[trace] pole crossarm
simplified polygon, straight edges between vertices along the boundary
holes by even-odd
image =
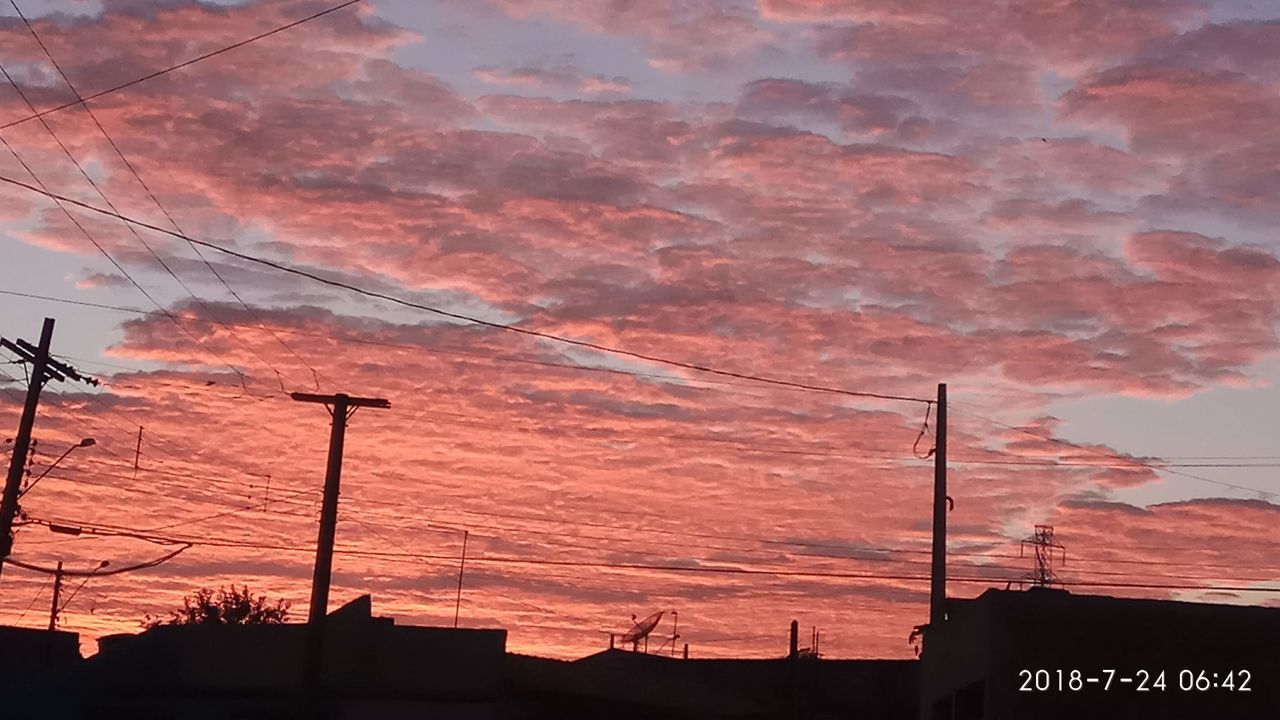
[[[324,395],[309,393],[293,392],[289,394],[294,401],[316,403],[330,406],[334,405],[339,397],[347,398],[345,404],[348,408],[362,407],[370,407],[386,409],[390,408],[390,401],[386,399],[353,397],[341,394],[329,395]]]
[[[73,367],[48,356],[45,360],[44,376],[42,382],[48,379],[60,381],[73,380],[95,386],[100,384],[96,378],[82,374]],[[0,346],[19,356],[20,360],[27,363],[34,363],[40,352],[39,348],[20,338],[13,341],[0,337]]]

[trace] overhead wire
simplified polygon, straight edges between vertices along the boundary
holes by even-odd
[[[136,241],[141,244],[159,265],[208,316],[224,328],[231,336],[236,338],[246,349],[274,372],[278,378],[282,377],[279,371],[250,344],[230,327],[221,321],[204,300],[195,293],[162,256],[143,238],[135,226],[125,222],[126,228]],[[117,207],[110,199],[100,185],[87,171],[44,118],[40,118],[39,122],[50,137],[98,195],[113,212],[119,212]],[[26,105],[34,112],[35,108],[26,93],[1,63],[0,71]],[[243,383],[246,374],[228,363],[240,375]],[[38,179],[32,172],[32,179]],[[46,186],[40,182],[41,188]]]
[[[38,45],[99,131],[154,204],[177,232],[185,234],[178,222],[157,196],[100,121],[92,109],[84,100],[81,94],[21,9],[15,0],[9,1]],[[315,368],[299,355],[263,322],[261,317],[246,303],[242,297],[193,243],[187,243],[206,267],[255,321],[258,328],[264,330],[311,372],[318,390],[319,376]],[[272,368],[279,376],[279,371]]]
[[[687,537],[692,534],[685,531],[666,531],[650,528],[622,528],[602,526],[628,535],[624,537],[579,534],[565,535],[563,530],[540,530],[523,526],[495,525],[468,520],[448,523],[512,534],[546,536],[559,539],[536,541],[541,544],[590,550],[616,550],[620,549],[569,542],[573,540],[594,540],[603,542],[672,547],[689,550],[716,550],[748,554],[761,551],[757,549],[716,545],[700,542],[696,545],[634,537],[634,533],[643,533]],[[824,547],[849,552],[927,554],[927,550],[898,547],[877,547],[860,544],[823,544],[798,541],[776,541],[759,537],[715,536],[738,542],[781,545],[789,549],[774,551],[792,557],[861,562],[911,562],[876,556],[871,557],[817,552],[799,552],[790,548]],[[1201,562],[1142,561],[1117,559],[1076,558],[1075,562],[1089,563],[1234,568],[1234,565],[1219,565]],[[263,502],[241,506],[236,504],[231,511],[221,512],[202,518],[184,520],[171,525],[151,529],[156,530],[196,523],[261,508],[267,503]],[[985,552],[966,552],[958,550],[950,553],[955,556],[990,560],[998,558],[1019,559],[1020,555]],[[394,513],[384,513],[373,510],[375,514],[402,521],[421,522],[425,516],[410,516]],[[314,494],[316,490],[303,490],[277,497],[276,501],[286,504],[300,496]],[[423,510],[465,514],[474,511],[441,507],[419,506]],[[527,521],[533,517],[482,511],[483,515]],[[397,530],[440,529],[442,524],[427,516],[432,525],[426,528],[392,527]],[[348,499],[348,505],[355,504],[357,513],[370,499],[355,497]],[[537,518],[541,522],[575,525],[583,523],[563,519]],[[310,519],[309,515],[281,512],[279,514]],[[498,539],[498,537],[476,533],[478,538]],[[128,475],[110,475],[106,476],[128,480]],[[353,521],[369,526],[357,516],[352,516]],[[1092,571],[1098,574],[1113,574],[1100,571]],[[602,524],[590,524],[598,528]]]
[[[34,606],[44,592],[53,581],[53,577],[49,576],[37,591],[37,592],[30,602],[13,623],[16,625],[21,622]]]
[[[83,422],[94,427],[93,431],[95,435],[102,435],[103,428],[96,425],[95,420],[119,431],[120,437],[128,439],[123,444],[133,445],[134,440],[132,420],[121,415],[102,402],[98,393],[84,392],[69,397],[83,397],[109,413],[131,424],[127,429],[100,414],[87,405],[80,405],[76,411],[66,405],[67,395],[52,393],[46,395],[46,401],[59,408]],[[188,446],[168,438],[164,435],[153,430],[148,436],[152,440],[158,439],[177,448],[182,451],[183,455],[176,455],[153,445],[146,455],[158,451],[162,457],[161,462],[167,460],[187,465],[193,457],[197,457],[200,453]],[[108,443],[101,443],[96,446],[98,452],[103,452],[116,458],[127,464],[130,459],[111,449]],[[266,473],[237,469],[237,473],[245,476],[266,479],[271,478],[271,473]],[[135,468],[143,472],[164,474],[170,472],[157,468]],[[0,369],[0,377],[12,377]],[[191,479],[198,479],[188,472],[184,477]],[[136,457],[141,458],[144,454],[135,449]],[[215,480],[211,478],[197,478],[207,482]],[[92,459],[81,458],[82,461],[92,462]]]
[[[127,438],[127,444],[133,445],[134,439],[131,429],[126,429],[95,413],[84,405],[75,410],[67,406],[65,396],[51,393],[45,395],[45,402],[64,411],[89,426],[96,425],[84,413],[92,415],[95,420],[105,423],[121,432],[121,437]],[[129,459],[111,449],[107,443],[100,443],[95,446],[96,451],[108,454],[128,464]],[[164,451],[158,451],[173,461],[188,463],[189,457],[180,457]],[[262,478],[270,477],[270,473],[257,473],[239,470],[240,474]],[[163,474],[169,471],[156,468],[144,468],[138,467],[138,471]],[[101,426],[93,428],[94,435],[103,435]],[[183,477],[207,480],[188,473]],[[90,459],[80,458],[72,461],[94,462]],[[0,376],[8,375],[0,370]],[[85,394],[86,397],[93,397],[93,394]]]
[[[68,219],[103,256],[145,297],[167,318],[180,328],[196,345],[212,355],[242,378],[244,373],[205,345],[203,341],[192,333],[126,270],[67,208],[64,204],[55,200],[55,204]],[[29,165],[3,135],[0,135],[0,141],[11,154],[38,185],[43,188],[44,184]],[[17,85],[0,64],[0,70],[15,86]]]
[[[1270,498],[1280,497],[1280,493],[1218,480],[1187,472],[1169,468],[1117,453],[1103,451],[1058,437],[1037,432],[1024,427],[1015,426],[977,413],[956,408],[956,412],[988,422],[1008,430],[1019,432],[1040,440],[1068,446],[1087,453],[1117,460],[1130,466],[1144,468],[1198,481],[1247,492]]]
[[[511,532],[528,532],[528,528],[508,528],[488,526],[496,529]],[[854,560],[864,560],[867,558],[857,558],[845,556],[834,556],[833,559]],[[586,546],[576,545],[583,549],[600,549],[593,546]],[[745,551],[745,549],[737,548],[725,548],[726,550]],[[888,551],[901,551],[901,549],[893,548],[889,548]],[[1107,573],[1100,571],[1094,571],[1100,574],[1116,574],[1114,573]],[[255,505],[242,509],[252,509],[258,507]],[[607,538],[586,538],[591,539],[607,540]],[[979,553],[978,555],[984,555],[988,556],[991,554],[983,554]],[[799,554],[804,556],[804,553]]]
[[[424,527],[386,526],[397,531],[430,530],[440,532],[461,532],[453,525],[461,525],[473,529],[473,537],[480,539],[510,541],[512,535],[532,535],[553,539],[537,539],[536,544],[596,551],[648,554],[652,551],[621,548],[616,544],[657,546],[704,552],[710,550],[750,554],[762,552],[760,548],[734,547],[699,542],[695,544],[646,539],[634,536],[635,533],[687,537],[685,531],[662,531],[650,528],[614,528],[625,535],[621,537],[580,534],[565,534],[563,530],[541,530],[528,527],[482,523],[471,520],[442,523],[429,516],[412,516],[374,511],[375,515],[403,521],[429,523]],[[270,501],[296,506],[295,498],[315,493],[315,490],[303,490],[282,495],[269,501],[235,505],[214,500],[211,504],[228,504],[231,510],[145,529],[152,532],[199,523],[264,508]],[[928,565],[923,561],[911,561],[878,555],[867,556],[797,551],[793,547],[810,547],[812,543],[786,541],[786,549],[770,551],[789,557],[809,559],[875,563],[892,562],[907,565]],[[1184,567],[1238,569],[1237,565],[1222,565],[1200,562],[1143,561],[1115,559],[1074,558],[1074,563],[1152,565]],[[898,547],[874,547],[856,544],[822,545],[847,552],[906,554],[924,554],[929,551]],[[363,498],[348,498],[349,511],[342,518],[362,525],[388,543],[395,544],[355,513],[368,512]],[[1021,559],[1020,555],[1006,553],[953,551],[950,555],[988,560],[1002,559]],[[315,520],[311,514],[271,511],[287,517]],[[468,511],[418,505],[422,510],[464,513]],[[1134,576],[1134,572],[1116,573],[1094,570],[1089,572],[1099,575]],[[54,476],[65,480],[94,483],[85,479],[59,473]],[[756,544],[766,544],[768,540],[754,537],[736,541]],[[583,545],[572,540],[602,541],[611,545]],[[504,535],[490,535],[474,531],[475,529],[496,531]],[[1252,569],[1280,572],[1280,568],[1257,567]],[[126,486],[111,486],[123,491],[138,491]],[[995,566],[966,564],[965,567],[991,568]],[[574,521],[557,521],[547,518],[545,522],[561,522],[572,525]],[[127,480],[128,475],[105,475]]]
[[[509,327],[505,327],[502,329],[509,329],[518,332],[522,332],[530,334],[535,334],[546,339],[557,340],[563,342],[580,342],[545,334],[539,334],[534,331],[530,331],[524,328]],[[922,402],[929,403],[932,401],[918,398],[908,398],[897,396],[882,395],[867,393],[858,393],[862,396],[877,397],[884,399],[907,400],[917,402]],[[1159,470],[1166,468],[1168,465],[1162,465],[1154,466],[1140,463],[1136,463],[1130,459],[1119,455],[1111,455],[1111,457],[1115,457],[1128,464],[1138,464],[1152,469]],[[590,344],[585,344],[582,346],[606,352],[612,352],[626,354],[628,352],[601,346],[594,346]],[[1239,489],[1262,493],[1268,495],[1273,495],[1256,489],[1233,485],[1225,483],[1217,483],[1221,484]],[[771,380],[743,375],[735,375],[730,376],[761,382],[771,382]],[[818,390],[824,392],[840,392],[839,390],[835,390],[828,388],[823,388],[803,386],[798,386],[802,389],[811,390]],[[706,372],[717,372],[717,371],[693,365],[687,366],[680,366],[686,369],[696,370]],[[672,363],[659,359],[637,355],[632,355],[635,357],[654,362],[667,362],[667,364],[672,364]],[[989,461],[985,462],[979,461],[973,461],[974,464],[1019,464],[1012,462],[1005,462]],[[1126,587],[1168,587],[1170,586],[1134,585],[1126,585]],[[472,318],[467,318],[464,316],[460,316],[454,319],[463,319],[474,322],[484,323],[484,321],[478,321]],[[1189,477],[1210,482],[1217,482],[1205,478],[1201,478],[1193,475],[1185,474]],[[1044,439],[1062,442],[1059,439],[1036,435]],[[96,97],[96,95],[89,98],[80,99],[78,103],[83,105],[86,100]],[[354,4],[354,2],[349,3],[345,3],[337,8],[326,11],[326,13],[347,5]],[[1012,426],[1005,426],[1013,429],[1017,429],[1026,432],[1026,429],[1016,428],[1012,428]],[[1066,443],[1076,447],[1080,448],[1083,447],[1073,443]],[[71,103],[63,107],[71,107],[77,103]],[[54,111],[61,108],[54,109],[56,110],[46,111],[43,115]],[[1190,589],[1208,589],[1206,588],[1194,587]],[[1083,583],[1084,584],[1094,586],[1099,586],[1095,584]],[[1087,466],[1094,467],[1099,467],[1097,464]],[[1055,464],[1065,465],[1069,463],[1056,463]],[[324,280],[320,278],[312,278],[322,281]],[[170,69],[175,69],[178,67],[182,67],[180,65]],[[851,394],[847,392],[843,392],[840,394]],[[0,128],[9,126],[0,126]],[[222,248],[214,248],[217,249],[222,250]],[[430,308],[421,308],[430,310]],[[1249,590],[1254,588],[1245,588]],[[30,189],[30,185],[26,187]],[[136,82],[140,82],[141,80],[135,81]],[[181,233],[180,228],[178,233]],[[583,367],[581,366],[573,366],[576,367]],[[31,118],[26,119],[33,119],[34,116]],[[926,427],[927,425],[927,418],[926,420]],[[169,70],[163,71],[168,72]],[[685,568],[680,569],[685,570]]]
[[[569,522],[573,524],[585,524],[590,526],[614,529],[610,525],[597,523],[584,523],[580,521],[571,521],[563,519],[537,518],[530,516],[515,516],[511,514],[497,513],[487,513],[469,510],[459,510],[455,508],[435,508],[445,512],[469,512],[509,518],[516,518],[522,520],[537,520],[545,522]],[[912,552],[928,553],[928,550],[918,550],[899,548],[870,548],[866,546],[852,546],[845,545],[831,545],[831,549],[838,549],[844,551],[859,551]],[[757,542],[769,543],[774,541],[751,538],[726,538],[726,536],[712,536],[722,539],[731,539],[736,541]],[[166,471],[160,471],[179,477],[199,477],[185,473]],[[813,543],[795,543],[787,541],[787,544],[813,546]],[[378,502],[375,500],[356,497],[357,502],[367,501]],[[990,553],[974,553],[975,556],[990,556]],[[704,537],[709,534],[695,534],[695,536]],[[1144,564],[1149,561],[1140,561]],[[500,529],[510,529],[508,528],[496,528]],[[391,505],[398,505],[396,502]]]
[[[771,543],[795,547],[829,547],[847,552],[870,551],[901,553],[926,553],[930,551],[907,548],[884,547],[876,548],[863,545],[837,544],[825,544],[797,541],[779,541],[768,539],[744,537],[729,537],[734,541],[767,544]],[[521,521],[536,520],[540,521],[610,527],[597,523],[588,523],[549,518],[451,508],[436,508],[447,512],[458,513],[469,513],[517,519]],[[232,507],[231,511],[224,511],[199,518],[189,519],[151,529],[156,530],[182,526],[262,508],[266,502]],[[1205,563],[1178,563],[1155,561],[1129,561],[1118,559],[1097,559],[1077,558],[1075,562],[1128,563],[1145,565],[1150,564],[1178,566],[1211,567]],[[870,558],[845,555],[831,555],[819,553],[798,553],[788,550],[786,554],[796,556],[811,556],[826,559],[849,561],[878,561],[880,558]],[[471,521],[464,522],[471,527],[482,527],[508,533],[552,534],[545,531],[532,531],[526,527],[520,527],[481,525]],[[967,553],[955,550],[952,555],[993,559],[997,557],[1018,557],[1010,555],[1000,556],[994,553]],[[608,542],[627,542],[626,539],[595,536],[574,536],[575,539],[598,540]],[[276,499],[283,503],[305,494],[314,494],[315,490],[302,490]],[[588,550],[608,550],[598,546],[561,542],[556,544]],[[704,536],[709,534],[666,531],[664,534],[690,536]],[[674,547],[676,543],[657,543],[645,540],[632,540],[632,544],[661,544]],[[664,532],[648,528],[622,529],[628,532]],[[741,552],[752,552],[747,548],[736,548],[722,547],[724,551]],[[279,514],[295,517],[308,517],[295,513],[280,512]],[[367,498],[351,498],[358,504],[372,500]],[[392,514],[397,519],[421,520]],[[1118,574],[1094,570],[1095,574],[1114,575]],[[481,538],[498,539],[492,536],[479,535]],[[124,475],[117,475],[124,480],[129,478]],[[988,569],[992,566],[974,566]],[[544,545],[548,542],[543,540],[538,542]],[[176,486],[183,490],[187,486]],[[625,552],[638,552],[630,549]],[[178,476],[183,473],[171,473]],[[120,489],[137,490],[129,488]]]
[[[321,333],[288,328],[276,328],[277,332],[289,335],[316,338],[376,347],[381,347],[465,358],[488,362],[515,364],[632,377],[636,378],[671,381],[685,387],[732,392],[720,388],[760,389],[760,386],[741,381],[663,374],[630,369],[606,367],[493,354],[374,339],[345,334]],[[0,289],[0,294],[111,311],[148,316],[161,315],[155,311],[10,290]],[[195,316],[181,315],[183,319],[192,322],[209,323],[213,321]],[[775,385],[772,389],[806,393],[810,390]],[[736,392],[741,395],[760,398],[759,394]],[[229,322],[234,327],[253,327]],[[721,386],[717,388],[704,388],[705,385]],[[148,372],[140,368],[131,368],[139,372]]]
[[[104,571],[74,571],[43,567],[8,557],[3,559],[3,563],[30,571],[54,575],[60,573],[67,577],[106,577],[155,567],[174,558],[196,544],[179,540],[169,544],[177,544],[182,546],[158,558],[128,566]]]
[[[71,108],[167,74],[242,47],[325,16],[363,1],[361,0],[349,0],[347,1],[240,41],[203,54],[91,94],[70,102],[11,121],[0,125],[0,131],[20,124]]]
[[[628,532],[656,532],[671,535],[681,535],[703,539],[709,538],[739,542],[753,542],[767,545],[831,549],[841,551],[886,552],[929,554],[930,550],[898,547],[876,547],[863,544],[835,543],[822,543],[747,537],[685,531],[665,531],[649,528],[624,528]],[[621,529],[612,524],[562,518],[550,518],[520,514],[473,510],[465,508],[427,507],[441,512],[470,514],[522,521],[549,522],[615,530]],[[402,503],[381,501],[360,496],[349,496],[348,502],[382,504],[400,508]],[[172,476],[209,482],[210,478],[179,472],[165,470],[160,472]],[[953,550],[952,555],[967,555],[975,557],[996,557],[991,552],[971,553]],[[1161,561],[1132,561],[1114,560],[1119,563],[1146,564],[1150,563],[1161,564]],[[1089,559],[1078,559],[1077,562],[1089,562]],[[466,524],[476,525],[475,521],[466,521]],[[406,516],[391,515],[402,520]],[[1161,549],[1177,549],[1161,545]],[[662,515],[653,515],[657,519],[663,519]],[[1182,548],[1197,551],[1200,548]],[[128,479],[123,475],[117,475],[122,479]],[[1017,557],[1009,554],[1003,557]],[[1204,563],[1191,563],[1198,566]],[[518,531],[522,528],[511,528]],[[117,455],[117,459],[125,459]]]
[[[143,228],[182,239],[236,258],[363,296],[418,310],[449,319],[595,351],[693,371],[765,384],[845,396],[924,404],[931,404],[934,400],[895,394],[852,390],[722,369],[713,366],[683,361],[559,335],[500,322],[491,321],[413,301],[391,294],[365,288],[346,282],[323,277],[313,272],[191,237],[122,214],[114,210],[104,209],[1,175],[1,181],[98,214],[116,218]]]
[[[569,568],[635,570],[682,574],[719,574],[828,579],[859,579],[928,582],[930,576],[906,574],[764,569],[723,566],[694,566],[657,563],[631,563],[484,555],[467,559],[482,564],[545,566]],[[1062,584],[1069,586],[1139,589],[1162,589],[1280,593],[1280,587],[1261,587],[1181,584],[1169,583],[1140,583],[1069,581]],[[278,544],[241,542],[207,538],[169,538],[175,541],[215,547],[242,547],[263,550],[314,552],[312,547]],[[451,560],[457,558],[450,555],[363,550],[355,548],[335,547],[334,552],[369,558]],[[950,582],[984,584],[1020,581],[1024,578],[995,576],[989,577],[957,576],[948,578]],[[123,528],[137,532],[135,528]]]
[[[563,531],[539,530],[521,526],[497,525],[458,520],[448,524],[498,531],[506,535],[494,536],[476,533],[475,537],[495,540],[512,534],[546,536],[557,539],[537,540],[538,544],[600,551],[651,552],[619,548],[616,544],[660,546],[700,551],[713,550],[751,554],[761,552],[758,548],[715,546],[705,543],[691,544],[644,539],[634,534],[658,534],[682,537],[690,534],[684,531],[663,531],[651,528],[617,528],[627,536],[618,537],[578,534],[565,535]],[[913,548],[893,547],[873,547],[860,544],[822,544],[799,541],[784,541],[786,549],[772,551],[789,557],[857,562],[897,562],[911,565],[913,561],[874,556],[795,551],[789,548],[827,547],[848,553],[863,552],[902,554],[924,554],[928,551]],[[1091,564],[1231,569],[1238,570],[1238,564],[1220,564],[1201,561],[1135,560],[1119,558],[1075,557],[1073,563]],[[263,508],[267,502],[241,506],[206,517],[184,520],[171,525],[175,527]],[[1022,555],[993,552],[968,552],[957,550],[950,555],[984,560],[1007,559],[1021,559]],[[430,518],[431,528],[389,526],[395,530],[440,530],[441,522]],[[277,500],[285,504],[298,505],[291,500],[311,492],[306,490],[281,496]],[[374,512],[376,515],[420,523],[424,518]],[[575,544],[569,540],[594,540],[612,544],[608,546]],[[770,540],[759,538],[743,538],[735,541],[767,545]],[[279,511],[272,511],[278,514],[296,518],[312,519],[311,515]],[[1280,568],[1260,566],[1252,569],[1280,573]],[[1130,577],[1138,572],[1110,573],[1103,571],[1089,571],[1098,574],[1120,574]],[[446,509],[426,507],[422,509],[461,513],[467,512]],[[358,499],[353,502],[358,513],[364,503]],[[356,516],[351,516],[354,521],[368,525]]]
[[[467,427],[478,427],[581,437],[588,439],[628,441],[651,438],[703,444],[730,445],[736,450],[754,453],[829,457],[849,461],[860,461],[865,464],[906,463],[912,460],[893,454],[872,456],[865,453],[853,454],[826,449],[763,443],[759,440],[728,437],[695,436],[669,433],[630,433],[620,436],[613,427],[603,426],[540,425],[536,427],[517,427],[472,421],[435,420],[432,422]],[[989,451],[1012,455],[1010,459],[970,458],[962,455],[949,457],[948,463],[954,465],[997,465],[1039,467],[1072,467],[1106,469],[1121,469],[1135,466],[1131,461],[1112,460],[1104,463],[1080,458],[1045,457],[999,451]],[[1206,459],[1237,460],[1254,460],[1250,462],[1231,462],[1195,463],[1171,462],[1172,456],[1146,461],[1149,467],[1158,469],[1188,467],[1225,469],[1232,468],[1280,468],[1280,456],[1206,456]],[[150,371],[132,367],[61,355],[65,359],[142,373]],[[437,410],[428,410],[415,414],[415,418],[443,416],[471,419],[475,415]],[[212,386],[155,381],[151,384],[206,391]],[[260,400],[287,396],[268,392],[265,396],[234,394],[224,397]],[[875,448],[872,452],[892,453],[889,448]],[[916,447],[926,431],[927,423],[917,438]],[[914,459],[925,460],[931,456],[917,454]],[[104,393],[85,393],[93,398]],[[121,387],[108,379],[106,384]],[[1278,462],[1260,462],[1274,459]]]

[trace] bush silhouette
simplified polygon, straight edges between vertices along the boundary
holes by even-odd
[[[180,625],[279,624],[287,621],[290,602],[281,599],[272,605],[264,595],[252,596],[246,585],[238,588],[233,584],[228,588],[211,589],[203,588],[184,598],[182,609],[171,611],[168,618],[154,617],[148,614],[142,624],[146,629],[162,625]]]

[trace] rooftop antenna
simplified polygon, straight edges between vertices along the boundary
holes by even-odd
[[[631,643],[633,652],[638,652],[642,641],[645,648],[644,652],[648,653],[647,644],[648,638],[662,618],[666,611],[659,611],[637,622],[634,613],[631,618],[634,624],[631,630],[621,636],[622,644]]]
[[[1020,546],[1020,556],[1025,558],[1025,551],[1028,545],[1033,546],[1035,564],[1032,572],[1023,577],[1023,581],[1030,583],[1032,587],[1049,587],[1062,584],[1052,568],[1054,560],[1054,549],[1061,551],[1061,562],[1065,565],[1065,547],[1055,539],[1053,526],[1043,525],[1035,525],[1033,535],[1022,540]]]
[[[670,636],[664,640],[662,644],[656,652],[660,655],[670,644],[669,655],[674,658],[676,656],[678,640],[682,637],[679,633],[678,617],[679,613],[675,610],[670,610],[673,620],[673,628]]]
[[[671,644],[671,656],[675,658],[677,640],[678,641],[681,637],[678,630],[678,612],[672,609],[671,613],[673,617],[673,626],[672,635],[670,640]]]
[[[815,626],[811,626],[811,632],[810,643],[808,647],[800,648],[796,648],[794,657],[798,659],[820,659],[821,655],[820,650],[820,641],[821,631]],[[795,631],[798,636],[798,628]]]

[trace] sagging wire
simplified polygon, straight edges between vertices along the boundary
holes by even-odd
[[[183,541],[178,548],[158,558],[144,562],[103,572],[96,569],[92,571],[74,571],[64,570],[60,573],[66,577],[104,577],[154,567],[170,560],[193,546],[193,543]],[[34,572],[56,575],[60,572],[56,569],[44,567],[27,563],[10,558],[6,558],[3,562],[7,564]],[[121,536],[129,536],[122,533]]]
[[[919,454],[918,449],[920,443],[925,437],[926,433],[933,435],[929,431],[929,421],[932,409],[933,401],[926,402],[926,414],[917,437],[912,447],[912,453],[915,458],[923,460],[928,459],[933,456],[936,450],[936,444],[931,447],[924,455]]]

